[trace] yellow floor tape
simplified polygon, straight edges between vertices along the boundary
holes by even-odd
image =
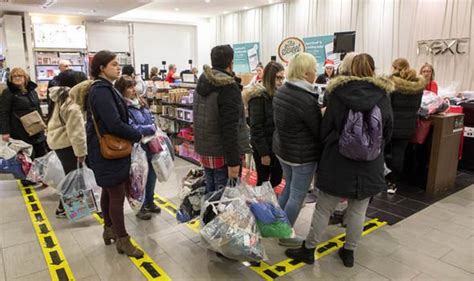
[[[144,256],[140,258],[128,257],[132,262],[143,275],[149,280],[157,280],[162,281],[171,280],[171,279],[162,268],[160,268],[150,256],[131,238],[131,243],[139,249],[144,252]],[[93,214],[94,218],[102,225],[105,224],[103,218],[97,214]]]
[[[304,266],[306,264],[289,258],[273,265],[270,265],[262,260],[258,266],[250,266],[248,267],[266,280],[272,280],[283,276]],[[345,232],[323,243],[319,244],[316,255],[316,259],[319,259],[342,247],[345,242]],[[160,208],[175,217],[177,212],[177,207],[175,205],[159,195],[155,194],[155,202]],[[382,222],[377,219],[373,219],[364,223],[364,227],[362,235],[364,236],[387,224],[386,222]],[[186,223],[187,226],[195,232],[199,234],[200,225],[200,221],[196,219]]]
[[[47,264],[52,280],[57,281],[75,280],[75,279],[70,267],[52,227],[37,195],[33,187],[31,186],[24,186],[21,181],[17,181],[25,202],[41,248]]]

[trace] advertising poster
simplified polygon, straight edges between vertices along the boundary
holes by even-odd
[[[251,73],[257,66],[260,61],[260,45],[257,41],[252,43],[243,43],[235,44],[232,46],[234,50],[234,72],[239,73]]]
[[[306,48],[305,47],[305,43],[300,38],[294,37],[290,37],[285,39],[280,43],[280,44],[278,48],[278,53],[279,57],[284,63],[288,63],[292,59],[294,55],[301,52],[305,52]]]
[[[318,65],[318,69],[317,67],[318,74],[324,73],[324,63],[326,59],[330,59],[334,60],[335,68],[340,64],[340,54],[333,54],[333,43],[334,35],[324,35],[320,36],[309,37],[303,38],[306,48],[306,52],[312,54],[316,58]]]

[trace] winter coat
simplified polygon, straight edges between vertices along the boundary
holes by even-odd
[[[112,83],[104,79],[99,78],[91,85],[86,104],[87,112],[87,124],[86,128],[88,153],[88,160],[90,167],[93,171],[98,185],[105,188],[113,187],[125,182],[129,179],[129,174],[131,163],[131,157],[129,156],[119,159],[110,160],[102,157],[99,144],[98,137],[95,130],[92,118],[93,113],[101,135],[106,134],[111,134],[135,143],[141,140],[141,134],[135,129],[128,124],[129,117],[126,103],[120,93],[113,87]]]
[[[155,135],[156,131],[155,119],[151,113],[148,108],[141,106],[142,107],[137,107],[131,104],[130,100],[125,99],[127,103],[128,107],[129,117],[129,124],[135,129],[140,132],[141,135],[146,136],[151,136]],[[147,145],[142,145],[142,147],[145,151],[149,159],[151,160],[152,154]]]
[[[269,96],[267,90],[261,84],[257,84],[252,87],[245,90],[243,95],[244,103],[248,109],[248,123],[250,127],[250,142],[254,151],[256,151],[261,156],[268,156],[272,154],[272,139],[275,128],[273,117],[273,97]]]
[[[417,113],[420,107],[421,101],[426,83],[423,77],[417,77],[415,81],[409,81],[396,76],[390,78],[395,85],[395,91],[390,94],[394,120],[392,138],[395,139],[404,139],[409,140],[414,134],[416,130],[416,125]]]
[[[72,146],[75,157],[82,157],[87,155],[87,147],[85,127],[85,123],[82,112],[79,105],[74,102],[68,95],[70,90],[68,87],[52,87],[50,90],[50,97],[55,106],[48,124],[48,128],[47,143],[51,149],[56,150],[67,148]],[[62,95],[67,95],[67,99],[61,104],[57,104]]]
[[[30,144],[38,144],[45,141],[45,135],[43,131],[35,135],[31,136],[26,132],[20,120],[20,117],[37,110],[42,117],[39,98],[35,90],[37,86],[34,82],[29,81],[26,88],[27,92],[23,94],[20,89],[10,82],[7,82],[7,88],[2,93],[0,97],[0,134],[10,134],[10,137],[14,139],[18,139]]]
[[[69,94],[70,99],[79,106],[79,108],[83,115],[84,120],[87,120],[87,111],[86,104],[90,88],[94,81],[92,80],[86,80],[76,85],[72,88],[70,89]]]
[[[331,80],[327,88],[328,99],[328,105],[323,118],[321,129],[321,137],[323,144],[323,152],[318,167],[318,189],[335,196],[360,200],[373,196],[386,189],[384,174],[384,145],[382,145],[380,155],[374,161],[356,161],[345,157],[339,153],[339,136],[345,124],[350,109],[357,111],[370,111],[376,104],[380,109],[382,117],[384,143],[388,143],[391,137],[393,122],[392,110],[388,93],[393,92],[395,86],[388,78],[377,78],[369,77],[361,78],[350,76],[342,76]]]
[[[316,162],[320,159],[321,148],[320,125],[322,117],[320,108],[318,104],[318,94],[302,88],[295,85],[290,82],[286,82],[283,86],[278,89],[273,100],[275,131],[273,138],[273,151],[279,158],[285,161],[296,164],[302,164]]]
[[[243,102],[240,88],[233,75],[220,69],[212,69],[208,66],[204,66],[204,71],[199,80],[194,98],[194,126],[195,146],[196,152],[200,155],[205,156],[224,157],[227,165],[232,166],[236,166],[240,164],[240,155],[249,151],[249,131],[246,123]]]

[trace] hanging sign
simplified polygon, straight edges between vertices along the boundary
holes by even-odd
[[[259,50],[260,52],[260,47],[258,42],[253,42],[251,43],[245,43],[233,44],[234,56],[234,65],[233,70],[237,73],[250,73],[255,70],[257,66],[260,61]]]
[[[283,62],[288,63],[294,55],[301,52],[305,52],[305,43],[300,38],[294,37],[290,37],[285,39],[280,43],[278,50],[278,53],[279,57]]]

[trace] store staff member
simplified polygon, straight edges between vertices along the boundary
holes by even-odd
[[[170,64],[169,66],[169,70],[167,75],[165,79],[165,81],[169,82],[170,83],[175,83],[175,80],[179,77],[176,77],[177,68],[175,64]]]
[[[319,75],[316,81],[317,84],[326,84],[328,83],[330,79],[334,78],[335,74],[334,67],[334,61],[329,59],[326,59],[325,62],[325,66],[324,64],[325,69],[324,73]]]

